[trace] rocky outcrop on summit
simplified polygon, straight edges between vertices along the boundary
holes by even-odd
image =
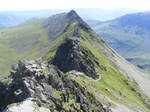
[[[57,66],[61,71],[66,72],[71,71],[69,70],[74,70],[85,73],[86,75],[95,79],[96,79],[100,76],[99,75],[96,71],[94,67],[94,63],[96,63],[98,67],[99,66],[100,66],[98,59],[88,50],[85,49],[81,46],[79,41],[74,38],[70,39],[66,39],[66,41],[61,45],[59,47],[57,51],[55,56],[54,57],[50,62],[51,63]]]
[[[75,71],[74,72],[70,72],[66,75],[62,72],[56,67],[55,66],[44,63],[40,60],[35,60],[37,61],[28,61],[22,62],[21,60],[18,64],[18,67],[14,69],[11,73],[12,81],[8,83],[10,83],[5,89],[3,87],[6,85],[2,85],[0,89],[3,89],[0,93],[3,97],[0,101],[1,107],[0,105],[0,110],[1,112],[4,108],[6,109],[2,112],[9,112],[7,111],[16,112],[24,112],[25,108],[20,111],[15,111],[15,109],[18,110],[22,107],[25,107],[22,105],[26,105],[31,104],[25,109],[29,108],[33,109],[36,108],[38,112],[42,109],[46,111],[40,111],[43,112],[47,112],[51,111],[52,112],[56,111],[63,112],[72,112],[76,111],[81,112],[111,112],[111,110],[109,109],[104,108],[100,102],[84,87],[74,80],[73,77],[79,73]],[[74,73],[74,75],[71,74]]]

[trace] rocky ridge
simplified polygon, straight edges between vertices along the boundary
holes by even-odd
[[[0,96],[2,100],[0,102],[0,106],[1,110],[5,109],[3,112],[11,111],[14,112],[14,108],[18,110],[24,106],[22,105],[30,104],[29,108],[33,109],[37,111],[41,111],[41,108],[47,110],[51,111],[66,112],[112,112],[110,111],[119,112],[142,112],[149,112],[149,99],[141,89],[143,89],[143,86],[137,86],[143,84],[140,82],[147,82],[142,77],[138,71],[125,61],[110,48],[105,44],[103,40],[99,40],[97,35],[93,31],[74,11],[72,11],[64,15],[64,14],[57,15],[52,18],[51,19],[55,21],[56,20],[58,24],[51,24],[50,18],[48,19],[50,24],[45,28],[53,35],[50,30],[54,31],[60,23],[67,23],[62,25],[55,33],[56,34],[54,37],[56,41],[53,42],[53,44],[47,53],[42,58],[45,62],[41,60],[29,61],[19,61],[18,66],[13,68],[9,77],[9,79],[3,81],[3,83],[0,83]],[[149,84],[144,83],[144,86]],[[25,108],[20,110],[26,110]],[[50,39],[52,38],[49,34]],[[140,79],[140,81],[136,79]]]
[[[86,90],[86,88],[81,85],[72,78],[74,77],[85,73],[80,73],[76,71],[68,72],[67,75],[60,71],[56,66],[48,64],[45,63],[40,60],[36,60],[34,61],[19,61],[18,65],[11,73],[11,80],[10,80],[8,85],[2,85],[0,89],[1,89],[0,93],[2,97],[0,102],[0,106],[1,112],[4,108],[6,109],[2,112],[9,112],[7,111],[16,112],[15,108],[19,109],[24,104],[31,104],[30,106],[34,105],[36,106],[31,108],[37,108],[37,112],[48,112],[48,110],[52,112],[56,111],[63,112],[75,112],[73,111],[82,112],[111,112],[111,110],[107,108],[104,108],[102,104],[98,101],[96,99],[90,92]],[[41,108],[46,111],[40,111]],[[18,102],[18,104],[14,104],[12,103],[17,103]],[[19,105],[21,106],[16,106]],[[32,107],[27,107],[30,108]]]
[[[80,45],[80,41],[76,39],[76,37],[68,39],[66,39],[66,40],[63,44],[62,43],[59,47],[57,51],[55,56],[54,57],[49,63],[53,63],[52,64],[57,66],[60,70],[66,73],[67,72],[71,70],[75,70],[85,73],[86,75],[95,79],[99,78],[99,74],[96,71],[94,67],[94,63],[95,63],[100,67],[99,61],[98,60],[91,52],[91,51],[85,49]]]

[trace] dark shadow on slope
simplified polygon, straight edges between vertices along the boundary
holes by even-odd
[[[96,63],[99,67],[100,65],[97,59],[90,51],[85,49],[81,46],[79,41],[75,39],[66,39],[65,43],[61,44],[58,49],[55,56],[54,57],[49,63],[51,63],[55,65],[62,71],[66,73],[67,72],[71,70],[77,70],[77,71],[85,73],[86,75],[95,79],[97,79],[99,76],[96,71],[94,67],[95,66],[94,63]]]

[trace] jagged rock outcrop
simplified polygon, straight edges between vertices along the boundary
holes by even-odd
[[[66,40],[63,44],[62,43],[59,47],[57,51],[55,57],[48,63],[51,63],[57,66],[61,71],[66,72],[71,71],[69,70],[74,70],[82,72],[86,74],[86,75],[95,79],[99,77],[99,75],[96,71],[94,67],[95,66],[94,63],[96,63],[99,67],[100,65],[98,60],[91,52],[91,51],[85,49],[81,46],[79,41],[74,38],[70,39],[66,39]]]
[[[0,94],[3,96],[0,101],[1,107],[0,106],[1,112],[4,108],[5,110],[2,112],[9,112],[7,111],[15,112],[19,112],[21,111],[15,111],[13,110],[22,108],[21,112],[25,112],[23,110],[28,108],[31,108],[30,112],[31,110],[35,108],[37,109],[37,112],[47,112],[51,111],[51,112],[55,111],[64,112],[72,112],[76,111],[81,112],[111,112],[111,110],[109,109],[105,109],[101,103],[84,87],[74,80],[73,81],[73,76],[78,75],[78,72],[74,71],[72,76],[72,72],[68,72],[68,74],[66,75],[53,65],[50,65],[45,63],[40,60],[35,60],[37,61],[20,61],[19,60],[18,67],[14,69],[11,73],[11,76],[12,80],[8,86],[7,87],[2,83],[0,83],[0,89],[4,90],[6,91],[0,91]],[[30,105],[26,108],[24,106],[24,105]],[[43,109],[43,111],[39,110]]]

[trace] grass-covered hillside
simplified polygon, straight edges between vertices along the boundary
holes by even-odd
[[[72,23],[75,19],[79,19],[79,17],[74,17],[74,15],[69,16],[71,15],[64,13],[60,14],[57,14],[52,16],[48,18],[38,19],[33,19],[26,22],[17,26],[6,28],[1,28],[0,31],[0,76],[1,77],[7,76],[9,73],[11,66],[17,63],[19,61],[17,60],[26,59],[35,59],[40,57],[44,55],[49,49],[49,48],[53,42],[54,44],[56,43],[52,41],[54,41],[64,32],[67,30],[67,26],[68,28],[71,21]]]
[[[18,60],[23,59],[34,58],[38,57],[43,54],[44,51],[45,53],[45,50],[41,50],[47,47],[49,43],[48,38],[48,36],[46,32],[42,27],[42,23],[43,19],[36,19],[38,20],[33,20],[17,26],[3,29],[0,29],[0,50],[0,74],[4,76],[5,75],[9,72],[11,65],[15,64]]]
[[[142,13],[128,14],[126,15],[110,21],[102,22],[91,27],[100,35],[102,39],[104,39],[107,44],[109,45],[125,58],[130,58],[126,60],[131,60],[132,63],[136,65],[139,64],[149,64],[150,62],[150,57],[149,59],[150,53],[150,46],[149,48],[150,42],[150,24],[149,26],[150,18],[150,13],[148,12]]]
[[[61,70],[68,75],[70,74],[69,70],[76,70],[84,73],[77,76],[73,76],[72,79],[79,83],[79,84],[83,86],[95,96],[101,102],[107,107],[111,106],[110,107],[113,111],[124,112],[131,111],[129,112],[136,111],[142,111],[149,112],[149,99],[147,95],[149,95],[147,90],[145,90],[144,84],[148,84],[147,80],[143,78],[142,73],[138,71],[138,70],[123,59],[116,53],[104,43],[104,41],[99,39],[95,32],[84,22],[80,18],[70,23],[70,24],[62,35],[58,38],[56,43],[52,45],[50,49],[43,58],[44,60],[49,62],[49,64],[53,64],[57,66]],[[146,82],[142,83],[141,84],[141,80]],[[73,14],[76,12],[72,12]],[[87,73],[91,73],[90,75]],[[92,68],[92,73],[91,71]]]
[[[108,47],[102,39],[99,39],[97,34],[77,15],[75,11],[70,11],[72,12],[59,14],[50,17],[46,19],[36,19],[15,27],[7,28],[0,30],[0,46],[2,50],[0,50],[0,68],[1,76],[7,75],[10,69],[11,65],[15,64],[20,59],[33,59],[37,58],[42,57],[44,61],[54,65],[66,75],[61,78],[74,73],[77,75],[70,75],[71,80],[79,84],[75,86],[79,86],[84,87],[86,91],[90,92],[94,96],[84,94],[87,99],[92,99],[89,101],[94,103],[94,106],[90,105],[92,109],[95,109],[96,100],[92,100],[93,96],[99,101],[107,108],[111,108],[115,112],[133,112],[141,112],[139,111],[150,112],[150,105],[149,107],[150,100],[150,88],[149,90],[150,81],[144,77],[144,74],[139,71],[132,65],[126,61],[114,51],[109,47]],[[63,107],[67,110],[70,108],[74,101],[73,96],[71,102],[64,103]],[[49,75],[49,72],[54,75],[56,82],[58,81],[55,75],[55,72],[45,69],[42,71]],[[57,90],[53,90],[58,98],[62,91]],[[28,74],[22,74],[29,76],[27,71],[23,71]],[[72,71],[72,73],[69,72],[72,70],[76,70],[76,72]],[[7,83],[7,80],[4,80],[4,83]],[[16,72],[16,76],[18,76],[18,72]],[[14,72],[12,70],[12,75]],[[41,79],[40,74],[39,77]],[[61,75],[58,76],[61,77]]]
[[[46,19],[34,19],[26,22],[20,25],[13,27],[6,28],[0,29],[0,73],[0,77],[5,76],[9,74],[9,71],[12,65],[16,64],[18,60],[23,59],[35,59],[40,57],[43,56],[44,52],[45,54],[53,42],[57,37],[57,36],[61,35],[61,31],[62,33],[64,29],[64,26],[66,26],[69,24],[69,20],[65,15],[65,13],[63,13],[59,15],[55,15]]]

